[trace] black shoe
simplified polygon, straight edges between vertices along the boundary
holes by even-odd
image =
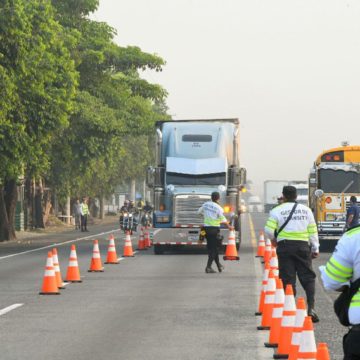
[[[216,273],[216,271],[210,267],[206,267],[205,272],[208,273]]]
[[[314,310],[315,309],[310,309],[308,312],[308,317],[309,315],[312,319],[313,324],[314,323],[318,323],[320,320],[318,316]]]
[[[225,268],[224,267],[222,264],[219,264],[218,266],[218,270],[221,274],[222,270],[223,272]]]

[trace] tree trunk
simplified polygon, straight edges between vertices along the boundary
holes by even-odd
[[[9,240],[13,240],[16,239],[15,228],[15,217],[17,198],[17,187],[16,180],[10,180],[5,183],[5,195],[4,197],[6,205],[6,211],[8,216],[9,230]]]
[[[38,228],[45,228],[44,223],[43,214],[42,203],[43,193],[43,189],[41,179],[38,184],[38,186],[35,186],[35,227]]]
[[[17,197],[17,189],[15,180],[9,180],[11,181],[6,181],[4,186],[0,185],[0,241],[5,241],[12,240],[16,239],[15,228],[14,224],[15,220],[15,213]]]
[[[135,201],[136,193],[136,183],[135,179],[132,179],[130,183],[130,199],[134,201]]]
[[[4,188],[1,184],[0,187],[0,241],[4,241],[9,240],[9,225],[4,196]]]
[[[102,195],[100,195],[100,219],[104,219],[105,217],[104,201],[104,196]]]
[[[44,198],[44,212],[43,221],[45,225],[47,225],[50,214],[52,208],[51,199],[51,194],[50,192],[46,192]]]
[[[65,215],[67,216],[66,219],[66,224],[70,225],[71,223],[71,201],[70,196],[67,196],[66,203],[65,211],[66,209]]]

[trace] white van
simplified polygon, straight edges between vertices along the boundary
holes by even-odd
[[[263,212],[263,205],[260,199],[260,197],[256,196],[250,196],[248,200],[248,211],[251,212]]]

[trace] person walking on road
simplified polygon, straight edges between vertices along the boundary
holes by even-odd
[[[77,199],[74,205],[73,210],[74,217],[75,221],[75,229],[79,229],[80,231],[81,217],[81,209],[82,205],[80,203],[79,199]]]
[[[313,214],[309,208],[296,202],[297,194],[297,189],[293,186],[284,186],[283,191],[284,202],[271,210],[265,228],[265,232],[272,240],[273,245],[277,247],[277,252],[279,264],[279,276],[283,282],[284,286],[291,284],[296,296],[296,276],[298,276],[300,282],[306,293],[308,308],[308,315],[312,317],[313,322],[318,322],[319,319],[314,309],[315,303],[315,281],[316,275],[312,268],[312,258],[318,257],[319,253],[319,243],[317,229]]]
[[[325,266],[320,266],[319,268],[325,289],[329,290],[342,291],[343,287],[349,285],[349,282],[354,282],[360,278],[360,225],[349,230],[341,237],[336,246],[335,250]],[[343,339],[344,360],[360,360],[360,290],[358,290],[352,298],[350,304],[348,312],[348,316],[351,327],[347,334],[346,333]]]
[[[87,198],[84,197],[82,202],[81,205],[81,230],[82,232],[89,231],[87,228],[87,222],[88,218],[89,210],[87,202]]]
[[[358,225],[359,225],[359,219],[360,209],[358,205],[357,204],[357,199],[355,196],[351,196],[350,199],[350,204],[351,204],[347,211],[346,218],[346,229],[350,229]]]
[[[213,192],[211,195],[211,201],[207,201],[199,208],[198,213],[204,215],[204,221],[205,237],[207,241],[208,259],[207,265],[205,269],[205,273],[215,273],[215,270],[211,267],[214,260],[220,273],[224,270],[224,266],[220,263],[219,259],[218,244],[219,244],[220,228],[221,224],[223,224],[229,228],[231,231],[233,228],[229,223],[225,217],[222,207],[218,204],[220,197],[219,192]]]

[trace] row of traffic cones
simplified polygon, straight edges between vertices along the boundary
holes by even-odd
[[[71,247],[68,267],[66,276],[63,283],[60,269],[58,257],[56,248],[55,248],[48,252],[45,270],[42,287],[39,294],[44,295],[56,295],[60,294],[59,289],[64,289],[64,282],[78,283],[82,282],[77,258],[76,248],[74,244]],[[93,245],[93,252],[88,272],[103,272],[104,268],[102,264],[98,240],[94,240]],[[118,264],[119,260],[117,255],[114,236],[110,234],[107,256],[105,264]],[[134,257],[130,234],[128,231],[126,234],[123,255],[123,257]]]
[[[152,242],[150,238],[150,233],[147,227],[145,227],[145,230],[142,226],[139,237],[137,250],[146,250],[152,246]]]
[[[260,232],[257,252],[256,256],[262,259],[264,263],[264,270],[258,310],[254,315],[261,315],[261,325],[256,328],[259,330],[270,330],[268,341],[264,345],[270,348],[276,348],[273,359],[286,359],[295,360],[299,359],[330,360],[328,348],[326,343],[321,343],[316,347],[315,337],[313,325],[311,318],[307,315],[305,299],[300,296],[295,304],[295,301],[292,287],[289,283],[284,291],[282,280],[278,276],[278,262],[276,252],[268,238],[265,242],[264,232]]]

